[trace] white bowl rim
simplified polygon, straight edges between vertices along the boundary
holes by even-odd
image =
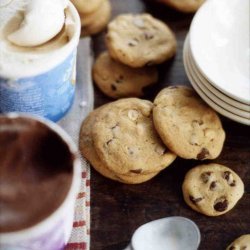
[[[186,56],[185,54],[187,63],[189,65],[190,73],[194,79],[196,83],[200,88],[212,101],[226,110],[234,114],[247,119],[250,119],[250,106],[248,106],[248,111],[245,111],[234,106],[230,104],[229,104],[222,99],[218,97],[207,88],[203,82],[204,80],[197,70],[192,62],[191,57],[190,59],[190,54],[187,47],[186,51],[185,49]]]
[[[212,14],[207,11],[208,9],[209,11],[209,7],[213,4],[214,0],[207,0],[199,9],[196,13],[194,17],[190,26],[190,50],[199,70],[212,85],[227,95],[238,101],[248,105],[250,104],[250,81],[249,79],[249,84],[244,91],[239,90],[239,91],[236,90],[240,88],[231,88],[229,87],[235,84],[233,83],[231,84],[224,80],[217,81],[217,76],[213,75],[208,75],[206,72],[206,68],[204,64],[203,66],[204,58],[200,57],[200,56],[197,50],[196,46],[194,46],[195,37],[201,37],[203,34],[196,32],[196,28],[200,25],[202,25],[202,22],[200,22],[201,16],[205,15],[206,16]],[[201,29],[205,31],[206,33],[206,28]],[[206,19],[210,20],[210,16]],[[223,1],[227,1],[229,0],[225,0]],[[229,77],[227,80],[230,79]],[[222,1],[224,0],[219,0]]]
[[[230,119],[239,123],[244,124],[250,126],[250,120],[236,115],[224,109],[218,105],[214,103],[211,99],[209,99],[206,95],[199,87],[195,82],[190,73],[185,56],[185,52],[183,50],[183,58],[185,70],[188,78],[191,84],[195,90],[204,101],[211,107],[216,111],[222,115]]]
[[[185,50],[188,55],[189,61],[193,66],[194,69],[195,67],[195,74],[199,75],[199,78],[202,79],[202,84],[205,85],[206,89],[207,89],[211,92],[221,100],[222,100],[228,104],[237,108],[243,111],[250,112],[250,104],[245,104],[234,99],[222,92],[211,84],[209,81],[203,74],[199,69],[193,57],[190,48],[190,46],[189,33],[186,38],[187,40],[187,46],[186,50]]]

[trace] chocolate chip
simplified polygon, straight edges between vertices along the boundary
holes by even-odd
[[[243,246],[239,249],[242,250],[247,250],[247,246]]]
[[[199,202],[202,200],[204,199],[202,197],[196,198],[192,197],[194,196],[189,196],[190,201],[194,204],[198,203]]]
[[[229,171],[225,171],[223,175],[223,178],[227,180],[228,182],[229,180],[229,179],[231,172]]]
[[[204,183],[207,183],[209,180],[212,173],[213,172],[203,172],[200,177]]]
[[[216,181],[212,181],[214,182],[211,182],[209,189],[210,187],[210,190],[214,191],[215,190],[217,186]]]
[[[132,148],[128,147],[128,151],[130,155],[133,155],[134,154],[134,150]]]
[[[119,124],[120,123],[116,123],[112,128],[111,126],[111,129],[115,129]]]
[[[168,148],[165,148],[163,154],[165,154],[169,152]]]
[[[207,155],[208,157],[210,153],[209,152],[206,148],[202,148],[199,154],[197,156],[198,161],[199,160],[203,160],[207,158]]]
[[[223,178],[227,181],[228,185],[232,187],[236,186],[236,182],[237,181],[233,180],[233,176],[231,172],[229,171],[225,171],[223,174]]]
[[[146,40],[150,40],[154,38],[154,35],[151,34],[147,32],[146,33],[145,31],[144,36]]]
[[[154,63],[151,61],[147,61],[149,62],[146,62],[145,66],[152,66]]]
[[[117,87],[113,84],[112,83],[111,88],[114,92],[115,91],[117,90]]]
[[[236,185],[236,181],[234,179],[233,182],[229,184],[231,187],[237,186]]]
[[[119,79],[121,78],[117,79],[114,81],[118,84],[123,83],[123,79]]]
[[[231,250],[235,250],[237,249],[233,246],[232,246],[228,249]]]
[[[112,141],[112,139],[108,141],[106,143],[108,146]]]
[[[220,198],[215,201],[214,208],[216,211],[221,212],[225,211],[228,207],[228,200],[224,197],[222,197]]]
[[[133,43],[131,42],[130,42],[127,44],[131,47],[137,46]]]
[[[118,84],[119,84],[123,83],[124,77],[125,76],[119,75],[117,79],[114,81]]]
[[[139,42],[140,41],[136,38],[133,39],[128,42],[128,45],[131,47],[137,46]]]
[[[142,169],[138,169],[134,170],[130,170],[131,173],[140,174],[142,171]]]
[[[198,123],[199,125],[203,125],[205,123],[201,120],[193,120],[192,123]]]

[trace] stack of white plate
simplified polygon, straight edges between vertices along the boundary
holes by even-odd
[[[237,122],[250,125],[250,43],[249,38],[250,34],[249,23],[250,17],[249,0],[207,0],[202,6],[196,14],[191,25],[190,31],[185,41],[183,53],[184,64],[187,75],[191,83],[194,88],[204,101],[219,113]]]

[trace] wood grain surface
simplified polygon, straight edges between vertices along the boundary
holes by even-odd
[[[197,161],[177,159],[170,167],[165,170],[152,180],[143,184],[137,185],[127,185],[114,182],[99,175],[96,171],[92,170],[91,183],[91,250],[118,250],[123,249],[127,246],[134,231],[141,225],[149,221],[169,216],[182,216],[187,217],[195,221],[200,229],[202,238],[199,250],[223,250],[237,237],[243,234],[250,233],[250,148],[249,127],[234,122],[222,117],[222,121],[227,136],[223,151],[219,158],[213,161],[227,166],[231,168],[239,174],[245,184],[245,194],[233,210],[224,215],[217,217],[207,217],[192,210],[185,204],[182,195],[181,186],[185,175],[188,170],[201,163]],[[179,13],[152,1],[128,0],[112,0],[113,18],[120,13],[126,13],[130,12],[134,13],[149,12],[154,16],[164,21],[172,28],[176,35],[178,40],[178,52],[174,59],[160,66],[160,80],[158,85],[149,90],[145,98],[152,100],[159,91],[165,86],[181,84],[190,85],[183,66],[182,57],[183,42],[187,33],[193,16]],[[104,38],[105,31],[103,33],[93,38],[93,45],[96,56],[105,49]],[[97,107],[112,100],[104,96],[99,90],[95,88],[95,106]]]

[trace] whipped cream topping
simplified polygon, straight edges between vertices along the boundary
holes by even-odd
[[[29,77],[46,72],[57,65],[69,56],[77,45],[79,41],[81,25],[79,16],[73,4],[68,0],[13,0],[4,7],[0,7],[0,77],[17,79],[18,78]]]
[[[8,36],[8,40],[14,44],[20,46],[37,46],[47,42],[58,34],[61,30],[64,25],[65,17],[64,10],[68,5],[66,1],[56,0],[30,0],[27,5],[23,14],[24,18],[18,29],[9,35]]]
[[[5,6],[11,2],[13,0],[1,0],[0,4],[0,8]]]

